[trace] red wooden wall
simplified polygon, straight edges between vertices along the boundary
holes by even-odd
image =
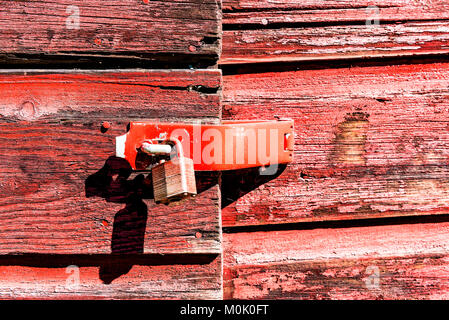
[[[266,119],[290,117],[295,120],[295,160],[277,178],[270,181],[254,179],[260,186],[245,185],[239,192],[235,192],[222,210],[224,259],[224,298],[230,299],[448,299],[449,277],[449,178],[449,129],[447,119],[449,115],[448,1],[288,1],[228,0],[223,3],[223,50],[220,62],[223,72],[223,119]]]
[[[0,77],[0,298],[13,298],[180,299],[222,299],[221,230],[218,175],[197,175],[199,197],[168,206],[154,204],[150,174],[132,173],[128,162],[115,157],[115,136],[125,134],[128,121],[143,119],[159,119],[163,121],[191,121],[218,122],[221,117],[221,71],[215,68],[220,49],[221,7],[216,1],[88,1],[0,1],[0,51],[2,68]],[[105,121],[109,122],[109,130],[100,126]]]
[[[358,1],[286,0],[160,1],[31,1],[0,1],[0,298],[179,299],[449,299],[449,185],[448,77],[449,66],[449,9],[446,0],[368,0]],[[150,174],[132,173],[128,164],[114,157],[114,137],[125,132],[128,121],[143,119],[218,122],[222,119],[273,119],[278,117],[295,119],[295,161],[272,176],[259,176],[256,170],[196,174],[199,196],[167,207],[153,204]],[[110,129],[100,128],[103,121],[109,122]]]

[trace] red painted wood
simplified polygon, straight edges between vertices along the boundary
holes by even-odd
[[[448,235],[449,225],[447,221],[440,223],[387,225],[379,226],[260,232],[224,234],[223,242],[224,250],[224,299],[446,299],[449,286],[448,262],[449,258]],[[378,273],[378,283],[374,278]]]
[[[254,119],[293,118],[295,122],[295,161],[278,177],[260,177],[254,172],[242,177],[223,176],[225,207],[222,213],[226,233],[223,237],[224,267],[224,298],[229,299],[448,299],[449,278],[447,236],[449,226],[447,216],[449,199],[447,114],[448,110],[448,63],[404,64],[405,58],[389,64],[383,58],[432,55],[437,62],[447,51],[447,29],[445,25],[449,13],[447,1],[432,0],[418,1],[358,1],[224,0],[224,23],[222,64],[246,64],[238,67],[224,67],[223,119]],[[360,62],[361,67],[342,67],[341,59],[374,58],[377,65]],[[320,70],[309,70],[303,61],[326,60]],[[381,26],[367,26],[365,21],[378,18]],[[378,13],[366,7],[378,6]],[[393,219],[357,219],[397,217]],[[311,69],[320,68],[318,61]],[[428,216],[410,218],[404,216]]]
[[[220,86],[221,76],[220,70],[145,70],[141,69],[85,70],[81,71],[55,70],[58,65],[111,67],[153,65],[189,68],[215,65],[221,46],[221,3],[213,0],[149,1],[136,0],[116,1],[0,1],[0,61],[8,69],[15,63],[30,65],[31,70],[0,70],[0,232],[0,299],[222,299],[221,240],[218,175],[196,175],[199,196],[168,206],[153,204],[150,173],[131,173],[129,164],[111,156],[115,153],[115,137],[126,132],[126,124],[131,121],[158,119],[164,121],[218,123],[221,117]],[[71,286],[68,266],[79,267],[80,283]],[[76,21],[79,13],[79,27]]]
[[[445,1],[436,0],[396,1],[383,0],[371,1],[324,1],[320,0],[302,1],[283,0],[274,2],[249,0],[235,1],[224,1],[224,14],[223,23],[226,27],[223,33],[223,50],[220,65],[265,62],[317,60],[326,60],[350,58],[405,56],[447,53],[448,35],[447,23],[444,19],[449,19],[449,4]],[[373,26],[377,20],[382,24]],[[237,25],[237,30],[231,30]]]
[[[112,260],[106,268],[102,263],[108,261],[107,256],[92,263],[94,259],[90,257],[83,258],[85,264],[76,266],[80,261],[72,256],[66,257],[67,265],[50,266],[55,260],[51,257],[40,258],[38,256],[22,265],[0,265],[0,299],[125,299],[222,299],[221,278],[221,260],[220,256],[205,263],[180,265],[173,261],[167,265],[153,265],[144,263],[132,265],[126,263],[126,258],[119,262]],[[103,280],[114,275],[118,276],[110,283]],[[43,259],[48,266],[41,266]],[[20,259],[9,258],[17,263]],[[32,261],[41,260],[34,265]],[[182,260],[182,257],[177,259],[178,263]],[[104,271],[107,267],[110,271]]]
[[[240,119],[255,118],[268,119],[289,117],[295,120],[295,149],[294,160],[281,176],[248,193],[222,211],[224,226],[264,224],[324,220],[331,220],[448,213],[449,190],[447,165],[449,153],[449,139],[447,123],[449,93],[447,88],[449,64],[445,63],[430,64],[343,68],[316,70],[302,70],[290,72],[228,75],[224,77],[223,101],[224,117],[228,119]]]
[[[223,10],[226,12],[234,10],[250,9],[251,10],[271,9],[275,10],[282,9],[326,9],[339,8],[343,9],[350,8],[364,8],[368,6],[377,6],[381,8],[395,7],[400,8],[409,6],[412,7],[418,7],[419,5],[425,7],[436,6],[444,4],[445,0],[361,0],[356,2],[349,0],[307,0],[303,1],[289,0],[280,0],[276,1],[268,0],[223,0]]]
[[[279,23],[290,24],[294,23],[339,22],[363,22],[368,19],[377,18],[381,21],[425,20],[446,19],[449,17],[448,4],[445,0],[364,0],[355,2],[349,0],[339,1],[317,0],[302,1],[290,0],[271,1],[267,0],[260,1],[256,0],[225,0],[223,3],[224,14],[223,15],[223,24],[260,24],[261,26],[269,26],[274,23]],[[368,7],[377,7],[378,10],[371,9]]]
[[[112,55],[119,57],[124,55],[177,53],[196,55],[200,54],[217,55],[219,48],[220,19],[221,15],[219,2],[186,0],[180,1],[144,1],[140,0],[84,1],[79,0],[73,1],[62,0],[52,1],[33,0],[24,2],[16,1],[0,1],[0,13],[2,20],[0,24],[0,53],[52,54],[65,55],[73,54]]]
[[[214,90],[219,88],[221,75],[217,70],[175,71],[114,71],[58,72],[32,72],[4,71],[0,75],[0,192],[3,196],[0,200],[0,254],[21,253],[84,254],[120,252],[145,253],[220,253],[219,210],[217,180],[212,176],[198,178],[201,193],[195,198],[168,207],[154,204],[152,199],[151,176],[134,174],[127,178],[128,167],[122,161],[105,161],[115,153],[115,136],[125,133],[126,123],[131,120],[160,118],[169,121],[200,119],[210,122],[217,122],[220,115],[220,97]],[[192,88],[198,85],[211,89],[211,93],[202,93]],[[100,125],[106,120],[111,128],[102,134]],[[198,231],[204,236],[196,237]]]
[[[430,22],[410,22],[398,24],[383,24],[379,26],[353,25],[295,28],[244,30],[231,30],[223,32],[223,51],[220,61],[221,65],[232,64],[287,61],[324,60],[372,57],[380,58],[382,57],[439,54],[448,53],[449,36],[448,21],[432,21]]]

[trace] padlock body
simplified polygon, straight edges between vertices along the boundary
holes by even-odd
[[[152,174],[154,197],[155,203],[168,203],[172,201],[180,200],[189,196],[196,195],[196,186],[193,162],[192,158],[178,157],[171,160],[159,164],[152,168]]]

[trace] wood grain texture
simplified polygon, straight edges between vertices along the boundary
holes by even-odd
[[[273,2],[269,1],[232,1],[224,3],[224,14],[223,51],[220,61],[221,65],[266,62],[345,59],[350,58],[404,56],[448,53],[448,36],[447,21],[449,17],[449,4],[445,1],[436,0],[388,1],[360,1],[355,3],[350,1],[327,1],[315,0],[302,2],[285,0]],[[374,23],[379,21],[380,25]]]
[[[223,5],[223,53],[219,62],[225,71],[223,113],[224,119],[258,119],[291,118],[295,120],[295,160],[284,171],[273,177],[247,176],[240,179],[224,175],[223,201],[224,299],[448,299],[449,279],[448,251],[449,173],[447,169],[449,152],[447,87],[449,63],[434,63],[448,53],[448,35],[449,3],[439,0],[306,1],[284,0],[224,0]],[[358,61],[359,67],[344,67]],[[424,55],[428,63],[417,63]],[[376,63],[364,63],[366,57]]]
[[[161,54],[218,55],[221,24],[221,13],[220,2],[215,0],[203,1],[192,0],[170,1],[115,0],[111,1],[69,1],[65,0],[49,1],[35,0],[31,1],[0,1],[0,54],[49,54],[68,55],[73,54],[114,55]]]
[[[225,0],[223,3],[223,24],[227,25],[238,24],[257,24],[261,26],[267,26],[280,23],[288,24],[297,23],[313,23],[322,22],[326,23],[339,22],[363,22],[371,18],[375,17],[382,21],[427,20],[447,19],[449,16],[448,8],[449,4],[443,0],[364,0],[355,2],[348,0],[337,1],[319,0],[311,0],[305,1],[287,0],[273,1],[265,0],[261,1],[255,0]]]
[[[422,6],[436,5],[446,3],[442,0],[361,0],[356,2],[349,0],[307,0],[303,1],[291,0],[280,0],[276,1],[268,0],[223,0],[223,11],[242,10],[251,10],[276,9],[323,9],[342,8],[342,9],[349,8],[364,8],[368,6],[389,7]]]
[[[201,263],[182,262],[182,257],[167,263],[152,265],[143,260],[134,265],[126,263],[132,259],[126,258],[119,259],[114,258],[70,255],[65,257],[49,256],[37,256],[25,258],[8,257],[0,262],[0,299],[121,299],[222,299],[221,276],[221,256]]]
[[[220,116],[220,96],[216,91],[221,85],[221,72],[216,70],[184,70],[124,71],[111,71],[33,72],[5,71],[0,73],[0,202],[0,254],[23,253],[73,254],[124,253],[220,253],[220,222],[219,197],[216,176],[198,177],[199,197],[168,206],[154,204],[152,198],[151,175],[137,173],[131,174],[129,164],[120,159],[111,157],[115,152],[115,137],[125,132],[128,121],[135,119],[187,120],[191,119],[217,122]],[[111,127],[105,134],[100,131],[102,121],[108,121]],[[209,89],[210,93],[199,92],[198,86]]]
[[[447,218],[445,222],[389,225],[361,227],[241,233],[224,234],[224,299],[423,299],[447,299],[449,284],[448,225]]]
[[[448,117],[448,78],[449,64],[445,63],[362,67],[230,75],[224,77],[224,119],[255,119],[292,118],[295,122],[295,149],[294,160],[280,176],[241,196],[237,201],[222,210],[223,226],[256,225],[310,221],[371,218],[394,216],[438,214],[448,213],[449,203],[449,173],[447,169],[449,152]]]
[[[449,34],[448,21],[414,22],[409,22],[398,24],[384,24],[377,26],[351,25],[293,28],[242,30],[229,30],[223,32],[223,52],[220,61],[221,65],[232,64],[270,62],[285,62],[315,60],[351,59],[368,57],[372,58],[391,57],[398,57],[416,55],[440,54],[449,52]]]

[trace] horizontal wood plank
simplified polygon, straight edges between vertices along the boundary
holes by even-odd
[[[307,0],[303,1],[291,0],[279,0],[275,1],[269,0],[223,0],[223,11],[242,10],[249,10],[278,9],[317,9],[346,8],[363,8],[368,6],[391,7],[402,7],[411,5],[417,6],[419,5],[426,6],[446,3],[442,0],[361,0],[356,2],[349,0]]]
[[[196,263],[194,261],[181,263],[183,257],[162,263],[153,264],[143,260],[136,264],[126,263],[133,260],[129,258],[119,259],[115,258],[86,256],[82,257],[70,255],[61,257],[55,256],[37,256],[25,258],[17,257],[8,257],[0,262],[0,299],[113,299],[222,299],[221,278],[221,256],[213,258],[203,259]],[[164,257],[158,257],[155,262],[163,261]]]
[[[447,20],[425,22],[409,22],[398,24],[382,24],[378,26],[352,25],[293,28],[242,30],[228,30],[223,32],[223,52],[220,61],[221,65],[234,64],[270,62],[284,62],[318,60],[349,59],[372,57],[398,57],[416,55],[440,54],[449,52],[449,30]]]
[[[49,1],[35,0],[33,1],[0,1],[0,54],[33,54],[74,55],[81,54],[127,56],[139,53],[150,54],[159,54],[218,55],[220,46],[221,10],[219,1],[198,1],[194,0],[170,1],[115,0],[106,2],[102,1],[69,1],[65,0]]]
[[[415,299],[446,299],[449,286],[449,263],[448,231],[449,225],[447,220],[441,223],[405,224],[344,228],[336,228],[224,234],[224,299]]]
[[[155,205],[152,196],[151,177],[146,174],[131,174],[129,164],[111,156],[115,154],[115,136],[123,134],[129,121],[140,119],[158,119],[168,121],[202,120],[208,122],[217,122],[220,116],[220,97],[217,91],[221,83],[221,72],[216,70],[153,70],[56,72],[34,71],[4,71],[0,73],[0,213],[0,254],[23,253],[79,254],[118,253],[220,253],[220,240],[218,190],[216,176],[197,176],[200,194],[195,198],[169,206]],[[101,121],[109,121],[110,129],[105,132],[101,131]],[[199,92],[198,87],[208,88],[208,93]]]
[[[449,5],[446,1],[434,0],[391,1],[387,0],[359,1],[324,1],[320,0],[302,1],[233,1],[224,1],[224,15],[223,50],[220,65],[269,62],[286,62],[312,60],[327,60],[352,58],[405,56],[449,53],[447,21],[449,17]]]
[[[276,24],[310,23],[355,22],[363,22],[374,18],[385,21],[426,20],[449,19],[448,1],[440,0],[364,0],[355,2],[348,0],[337,1],[317,0],[300,1],[292,0],[271,1],[267,0],[260,1],[256,0],[224,0],[223,5],[223,25],[243,24],[266,26]]]
[[[251,185],[240,191],[242,196],[222,210],[224,227],[329,220],[371,218],[413,215],[444,214],[449,212],[449,173],[447,169],[449,150],[448,119],[449,105],[448,77],[449,64],[444,63],[408,65],[361,67],[229,75],[224,77],[224,119],[257,119],[292,118],[295,122],[295,145],[294,160],[281,175],[251,191]]]

